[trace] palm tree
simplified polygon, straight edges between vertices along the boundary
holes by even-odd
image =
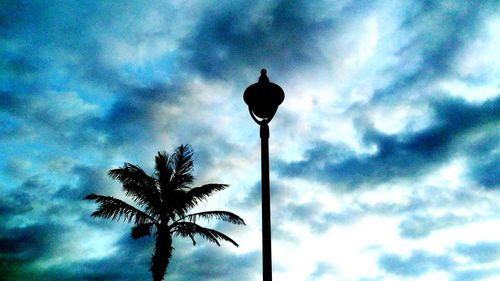
[[[173,236],[189,237],[195,246],[195,234],[207,240],[220,246],[219,240],[224,240],[238,246],[236,242],[224,234],[216,230],[203,227],[196,223],[196,219],[219,219],[233,224],[244,225],[243,219],[233,213],[225,211],[208,211],[188,214],[189,210],[215,192],[225,189],[228,185],[215,183],[194,187],[189,186],[193,181],[192,171],[193,167],[193,151],[189,145],[180,145],[171,156],[164,152],[159,152],[155,159],[155,172],[150,177],[140,166],[127,163],[122,167],[108,171],[108,175],[122,183],[125,195],[131,197],[139,209],[123,201],[113,197],[94,194],[87,195],[84,199],[89,200],[94,200],[100,205],[90,216],[134,223],[131,233],[132,239],[137,239],[154,234],[155,246],[152,256],[150,269],[154,281],[159,281],[163,279],[173,250],[172,241]]]

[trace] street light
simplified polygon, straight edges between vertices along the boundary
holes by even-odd
[[[268,124],[274,116],[279,105],[283,102],[285,95],[281,87],[276,84],[269,82],[266,70],[262,68],[258,83],[249,86],[245,91],[243,97],[245,102],[248,106],[251,117],[260,127],[261,149],[261,174],[262,196],[262,231],[263,265],[263,281],[272,281],[272,276],[271,236],[270,199],[269,162],[269,147],[268,143],[269,135],[269,128]]]

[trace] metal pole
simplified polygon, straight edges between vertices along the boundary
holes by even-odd
[[[270,193],[269,164],[269,147],[268,143],[269,135],[269,128],[267,123],[262,123],[260,126],[261,150],[261,177],[262,193],[261,191],[262,199],[262,240],[263,262],[263,281],[272,281],[272,266],[271,243],[271,226]]]

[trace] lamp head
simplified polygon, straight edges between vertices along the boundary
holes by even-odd
[[[264,69],[261,70],[261,75],[258,82],[249,86],[244,92],[244,96],[243,97],[245,102],[249,107],[250,111],[258,117],[263,119],[268,122],[272,119],[277,110],[278,106],[283,102],[285,96],[282,88],[276,84],[269,82],[269,78],[267,76],[267,71]]]

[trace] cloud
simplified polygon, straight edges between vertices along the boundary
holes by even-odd
[[[479,242],[475,244],[456,244],[455,251],[460,254],[469,258],[472,262],[477,263],[486,263],[491,262],[497,260],[500,256],[500,243],[496,242]]]
[[[468,270],[465,270],[456,272],[451,280],[456,281],[467,281],[484,280],[485,278],[497,276],[500,272],[500,270],[496,269],[472,269]]]
[[[402,256],[395,254],[385,253],[379,256],[378,263],[382,269],[391,274],[396,275],[410,277],[416,277],[421,276],[427,273],[438,271],[444,271],[448,273],[451,280],[480,280],[484,278],[498,273],[498,269],[489,267],[488,264],[498,259],[499,253],[499,244],[495,241],[481,241],[471,244],[457,243],[454,248],[445,253],[441,254],[418,250],[412,251],[410,255],[406,256]],[[466,261],[457,257],[467,257]],[[464,267],[470,268],[472,264],[474,269],[464,269]]]
[[[291,177],[303,177],[336,184],[341,183],[353,188],[363,185],[377,184],[396,179],[415,178],[450,160],[459,153],[459,147],[463,147],[463,139],[481,128],[490,126],[499,120],[498,110],[500,103],[499,99],[488,101],[480,105],[470,104],[462,100],[449,98],[435,101],[431,103],[435,117],[431,125],[424,129],[414,132],[405,132],[393,135],[383,133],[372,128],[364,129],[362,139],[365,145],[376,147],[376,152],[369,154],[356,154],[341,146],[323,142],[316,143],[316,145],[307,151],[303,160],[288,163],[282,162],[277,162],[278,170],[281,175]]]
[[[324,206],[316,202],[304,202],[302,203],[292,203],[284,204],[278,208],[278,212],[274,214],[278,221],[289,222],[293,222],[309,229],[313,233],[317,235],[325,234],[333,225],[345,225],[356,222],[362,215],[363,210],[355,207],[353,208],[347,208],[338,212],[330,212],[324,211]],[[285,230],[281,230],[281,226],[279,223],[276,230],[278,235],[299,240],[301,236],[297,235],[293,235],[289,232]]]
[[[231,252],[225,249],[226,245],[222,245],[218,247],[214,245],[201,245],[196,247],[189,254],[183,253],[178,253],[174,252],[174,257],[169,265],[168,274],[172,279],[179,278],[190,280],[198,279],[199,280],[214,280],[223,278],[230,280],[244,279],[245,280],[259,280],[261,274],[255,270],[261,263],[260,251],[256,251],[240,254]]]
[[[275,253],[276,278],[326,279],[332,275],[341,279],[378,280],[411,276],[417,279],[440,270],[452,280],[476,280],[497,275],[498,244],[495,240],[479,239],[472,244],[450,238],[451,246],[440,253],[425,251],[437,237],[450,231],[466,232],[475,223],[495,229],[497,218],[499,124],[498,71],[498,1],[467,2],[439,1],[396,3],[365,1],[259,1],[251,3],[228,1],[215,6],[202,2],[131,2],[75,3],[24,1],[0,3],[0,144],[0,194],[0,275],[7,280],[147,280],[152,239],[130,240],[130,226],[89,217],[95,206],[80,199],[90,192],[122,195],[118,185],[104,175],[112,166],[131,161],[151,170],[155,151],[173,149],[182,142],[194,145],[197,180],[229,183],[233,186],[202,207],[230,209],[250,223],[244,230],[218,225],[243,245],[237,249],[178,241],[168,276],[180,280],[260,280],[260,202],[258,130],[248,117],[241,95],[248,83],[255,83],[259,69],[265,67],[286,91],[287,98],[272,124],[272,168],[273,246],[287,250]],[[345,240],[347,246],[316,261],[309,239],[327,244]],[[349,245],[374,220],[388,226],[385,237],[366,236]],[[365,243],[375,243],[378,249],[399,249],[410,254],[368,252],[361,250],[374,246]],[[289,257],[301,257],[299,268]]]
[[[68,229],[58,225],[48,223],[50,224],[42,224],[23,227],[15,227],[1,233],[2,246],[0,250],[2,254],[2,258],[12,259],[14,261],[33,261],[37,259],[42,259],[50,257],[54,254],[53,248],[60,242],[54,234],[62,232]]]
[[[329,185],[314,188],[314,193],[321,195],[312,199],[302,199],[297,202],[297,198],[305,197],[303,188],[295,188],[296,184],[292,184],[285,182],[276,182],[277,190],[272,199],[273,211],[273,220],[286,223],[277,223],[274,231],[282,240],[301,239],[291,235],[285,230],[281,230],[282,226],[291,223],[300,225],[301,229],[310,231],[313,235],[322,235],[328,232],[333,228],[340,228],[351,227],[369,218],[383,218],[397,222],[396,230],[401,238],[407,239],[424,240],[437,232],[482,222],[495,215],[496,194],[462,185],[456,186],[420,184],[416,186],[405,183],[401,184],[396,187],[384,185],[371,189],[360,189],[349,192],[338,192],[331,194]],[[252,208],[258,208],[260,199],[259,194],[260,186],[257,184],[250,194],[254,194]],[[474,206],[473,212],[469,206]]]
[[[330,264],[325,262],[320,262],[322,263],[319,263],[313,273],[310,275],[308,280],[317,280],[320,278],[324,278],[325,276],[334,275],[336,272],[335,267]]]
[[[435,1],[428,1],[417,3],[412,3],[412,7],[405,10],[406,14],[398,32],[400,36],[410,38],[398,51],[398,63],[386,70],[395,74],[391,83],[384,87],[376,90],[373,98],[373,102],[386,102],[408,96],[410,90],[418,91],[419,87],[426,86],[431,82],[455,74],[457,62],[460,58],[465,47],[472,42],[477,32],[484,24],[484,19],[492,15],[499,5],[493,1],[487,1],[480,3],[470,2],[464,5],[457,5],[449,2]]]
[[[447,228],[453,226],[462,225],[468,222],[468,218],[458,216],[451,214],[440,216],[435,217],[431,215],[416,215],[405,218],[399,225],[400,236],[404,238],[415,239],[423,238],[428,236],[432,232],[438,230]]]
[[[113,246],[115,249],[114,253],[105,257],[96,259],[80,260],[75,262],[63,263],[59,263],[46,269],[42,269],[37,273],[41,276],[48,276],[62,280],[111,280],[147,280],[151,278],[150,272],[148,271],[153,242],[149,239],[145,238],[138,240],[132,240],[129,233],[120,238],[114,245],[108,245],[109,247]],[[132,263],[135,266],[131,267]]]
[[[225,5],[224,9],[209,9],[203,14],[196,27],[183,41],[183,46],[186,50],[187,56],[186,60],[194,71],[206,76],[215,78],[232,77],[246,69],[272,68],[274,72],[285,72],[291,67],[304,67],[321,62],[323,57],[318,44],[322,34],[335,28],[335,22],[330,18],[319,18],[314,15],[322,8],[310,5],[305,1],[280,1],[276,3],[268,3],[250,4],[241,2]]]
[[[180,92],[165,81],[171,77],[167,77],[162,80],[142,82],[124,75],[124,68],[129,62],[114,58],[122,57],[110,50],[111,45],[128,45],[131,49],[138,37],[152,38],[157,35],[167,41],[169,34],[177,38],[169,23],[169,5],[159,4],[157,8],[162,10],[154,24],[141,19],[138,15],[151,16],[156,12],[137,3],[123,6],[103,3],[92,7],[85,4],[69,5],[62,3],[41,4],[36,2],[21,3],[3,3],[3,22],[10,23],[1,27],[10,48],[4,47],[1,52],[6,58],[4,77],[0,82],[2,86],[0,110],[6,115],[1,124],[2,138],[12,138],[17,136],[41,142],[55,142],[76,148],[95,149],[111,148],[130,143],[135,144],[151,139],[156,129],[151,122],[155,103],[170,103]],[[165,23],[158,27],[159,22]]]
[[[500,160],[500,155],[497,150],[500,145],[500,136],[497,129],[498,126],[493,125],[493,126],[485,128],[486,133],[484,133],[485,137],[480,138],[470,144],[469,148],[468,161],[470,161],[468,175],[472,179],[480,185],[488,189],[497,189],[500,185],[500,173],[496,165]]]
[[[392,254],[385,254],[380,257],[378,263],[381,268],[386,271],[396,275],[412,277],[420,276],[430,271],[437,271],[448,270],[454,266],[455,262],[450,258],[446,256],[435,255],[422,251],[414,251],[409,257],[403,257]]]
[[[0,271],[5,280],[16,280],[33,278],[40,279],[45,274],[51,276],[63,276],[64,274],[60,272],[54,275],[50,272],[60,266],[61,259],[69,264],[85,259],[87,245],[92,245],[93,241],[87,241],[86,246],[77,245],[84,234],[80,233],[86,229],[85,220],[80,220],[81,217],[88,217],[90,213],[82,214],[83,209],[82,196],[91,189],[99,189],[102,182],[101,175],[89,167],[75,167],[74,171],[82,176],[78,185],[58,184],[41,175],[35,175],[28,178],[18,186],[4,193],[0,202],[0,211],[2,218],[0,226],[0,238],[1,242],[0,257],[2,264]],[[94,237],[93,231],[99,228],[97,223],[92,231],[86,233],[85,237]],[[44,266],[44,264],[52,264],[52,266]],[[65,173],[61,172],[62,178]]]

